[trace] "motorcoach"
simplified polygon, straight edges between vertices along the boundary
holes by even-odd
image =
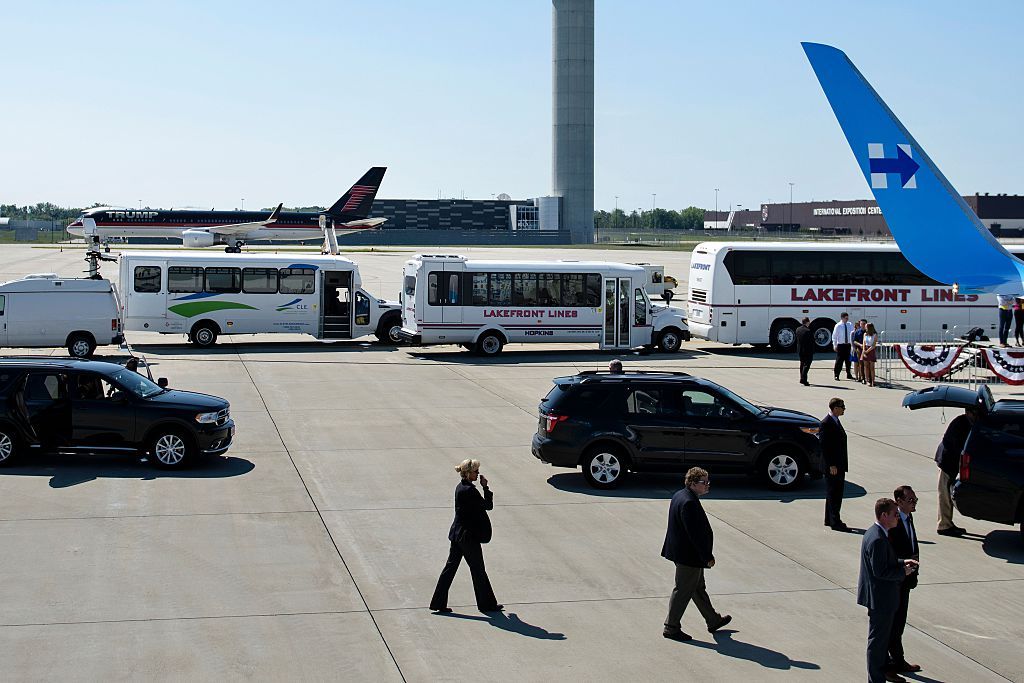
[[[302,333],[321,339],[354,339],[372,334],[382,341],[397,343],[401,320],[400,305],[373,297],[362,288],[358,267],[353,261],[337,255],[209,254],[164,251],[123,253],[118,257],[125,330],[187,335],[191,342],[202,347],[213,346],[219,335],[269,333]]]
[[[796,330],[802,317],[810,317],[815,342],[821,351],[830,349],[832,329],[843,311],[849,313],[851,320],[868,319],[879,329],[900,340],[930,337],[939,342],[956,331],[979,327],[994,333],[997,325],[993,296],[955,293],[951,287],[930,279],[914,267],[893,243],[829,243],[707,242],[696,245],[691,257],[688,296],[688,323],[692,334],[699,338],[731,344],[769,345],[781,353],[795,350]]]
[[[401,297],[402,317],[401,339],[419,344],[457,344],[486,356],[497,355],[507,343],[554,342],[593,343],[606,350],[656,346],[666,352],[676,352],[690,334],[681,308],[652,304],[646,289],[648,274],[642,266],[601,262],[569,261],[529,262],[477,260],[455,255],[419,255],[405,263]]]

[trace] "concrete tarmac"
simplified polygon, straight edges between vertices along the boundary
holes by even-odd
[[[680,644],[660,637],[674,570],[660,555],[669,498],[681,484],[681,475],[633,475],[615,492],[590,489],[578,471],[544,466],[529,453],[538,404],[556,376],[605,367],[612,355],[579,345],[511,345],[496,359],[481,359],[455,347],[409,348],[354,342],[326,344],[302,337],[222,337],[213,350],[196,350],[179,337],[129,333],[129,340],[174,387],[211,393],[230,399],[239,433],[228,455],[180,473],[163,473],[133,459],[43,457],[0,470],[0,648],[0,678],[7,680],[495,680],[677,681],[864,680],[867,613],[855,601],[861,535],[836,533],[822,526],[824,486],[819,480],[792,494],[779,495],[743,478],[716,477],[704,505],[714,528],[717,566],[706,574],[716,608],[735,617],[729,627],[711,636],[693,607],[682,622],[695,641]],[[830,361],[815,361],[808,389],[798,385],[796,359],[693,340],[677,355],[622,355],[627,369],[683,370],[717,381],[753,401],[824,415],[832,395],[846,399],[851,462],[842,517],[861,530],[873,522],[872,503],[908,483],[922,496],[916,523],[922,546],[920,585],[912,594],[905,643],[908,659],[923,666],[919,681],[1024,681],[1024,546],[1019,529],[956,517],[970,534],[959,539],[935,535],[937,470],[931,457],[952,411],[906,411],[899,406],[907,388],[874,388],[832,379]],[[468,569],[462,567],[451,590],[452,615],[433,615],[426,606],[447,553],[457,462],[478,457],[495,493],[494,539],[483,551],[503,614],[476,612]],[[499,258],[574,258],[665,263],[667,273],[686,280],[689,253],[629,250],[445,249]],[[80,273],[82,251],[3,245],[0,249],[0,281],[33,272]],[[370,293],[395,299],[404,262],[414,251],[354,253]],[[1021,390],[994,384],[998,397],[1021,396]],[[116,280],[116,266],[108,263],[103,273]],[[64,355],[58,350],[8,351]]]

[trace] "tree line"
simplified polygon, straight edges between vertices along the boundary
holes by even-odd
[[[47,202],[40,202],[34,205],[19,206],[15,204],[0,204],[0,217],[9,218],[16,220],[43,220],[64,221],[75,218],[81,213],[82,209],[73,207],[63,207]],[[98,203],[91,206],[103,206]]]
[[[620,208],[611,212],[600,210],[595,211],[595,226],[598,231],[608,229],[645,230],[656,229],[679,230],[702,230],[704,226],[705,209],[692,206],[678,210],[656,208],[652,210],[634,210],[628,214]]]

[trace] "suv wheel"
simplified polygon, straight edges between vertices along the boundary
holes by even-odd
[[[801,457],[791,452],[783,450],[769,453],[761,458],[759,468],[761,477],[770,488],[777,490],[792,490],[798,488],[802,483],[805,470]]]
[[[589,485],[599,489],[612,489],[617,487],[628,472],[623,456],[618,448],[610,446],[602,446],[593,449],[585,456],[582,462],[583,475]]]
[[[679,351],[682,341],[682,337],[679,331],[674,328],[668,328],[661,333],[659,337],[658,345],[663,352],[668,353],[674,353]]]
[[[0,426],[0,465],[7,465],[17,457],[17,438],[15,432],[7,426]]]
[[[191,460],[193,448],[190,441],[182,432],[170,429],[157,432],[152,439],[150,449],[153,464],[161,468],[172,469],[182,467]]]
[[[70,356],[77,358],[87,358],[91,356],[95,350],[96,346],[90,336],[81,333],[77,333],[70,336],[67,346]]]

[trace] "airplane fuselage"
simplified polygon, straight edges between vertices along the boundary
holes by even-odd
[[[155,237],[180,238],[185,230],[205,230],[216,227],[259,222],[267,219],[267,211],[228,211],[121,209],[104,208],[88,210],[66,228],[72,235],[81,236],[83,232],[82,218],[89,217],[95,219],[98,235],[101,239],[112,237]],[[323,237],[323,232],[319,225],[319,213],[307,212],[282,212],[273,224],[256,228],[239,234],[227,235],[215,234],[215,244],[228,244],[240,239],[244,241],[273,239],[278,240],[309,240]],[[339,235],[365,228],[361,226],[337,226]]]

